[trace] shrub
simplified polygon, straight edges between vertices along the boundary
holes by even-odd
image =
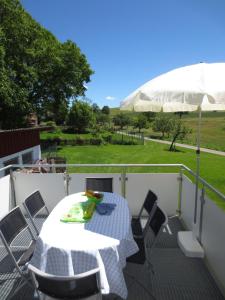
[[[67,133],[72,134],[74,133],[74,128],[72,127],[65,127],[62,131],[63,133]]]
[[[55,144],[60,145],[62,140],[61,139],[61,138],[56,136],[56,138],[55,136],[53,140],[52,138],[52,142]]]
[[[52,127],[49,131],[50,132],[55,132],[57,130],[57,126],[55,122],[53,121],[48,121],[44,124],[47,126]]]
[[[137,145],[139,144],[138,141],[134,140],[127,140],[117,139],[113,139],[111,142],[111,144],[126,145]]]
[[[101,137],[99,138],[91,138],[90,140],[90,144],[93,145],[100,145],[104,142],[103,141]]]
[[[103,135],[102,138],[103,138],[105,142],[110,143],[112,142],[112,134],[106,134],[108,135]]]
[[[85,139],[81,138],[82,137],[77,137],[75,140],[75,145],[85,145]]]
[[[55,122],[53,121],[48,121],[44,124],[47,126],[51,126],[55,128],[57,127]]]

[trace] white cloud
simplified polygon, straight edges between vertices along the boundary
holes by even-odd
[[[112,101],[116,99],[114,96],[106,96],[106,98],[104,99]]]

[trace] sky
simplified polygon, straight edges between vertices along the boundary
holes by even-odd
[[[28,13],[43,26],[51,31],[62,43],[69,39],[76,43],[86,57],[88,62],[95,73],[91,77],[91,82],[87,84],[86,96],[101,107],[105,105],[112,107],[118,107],[121,101],[141,85],[157,76],[176,68],[201,62],[211,63],[216,62],[225,62],[225,0],[21,0],[22,5]]]

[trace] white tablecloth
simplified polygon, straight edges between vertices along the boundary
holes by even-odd
[[[84,224],[78,223],[64,223],[60,221],[61,216],[69,211],[72,205],[77,202],[86,200],[82,192],[65,197],[53,210],[45,222],[38,238],[34,254],[30,263],[43,271],[56,275],[72,275],[87,271],[98,266],[100,267],[101,290],[103,294],[114,293],[126,299],[127,295],[127,289],[122,270],[125,266],[127,257],[137,252],[138,248],[133,238],[130,224],[131,217],[127,203],[125,199],[118,195],[113,193],[104,193],[103,203],[114,203],[117,205],[110,215],[99,215],[96,211],[89,222]]]

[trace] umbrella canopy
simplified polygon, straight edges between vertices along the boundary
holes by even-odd
[[[212,63],[210,64],[204,63],[197,64],[175,69],[169,72],[159,76],[149,81],[136,90],[121,102],[121,110],[131,110],[142,112],[152,111],[155,112],[170,112],[199,111],[199,122],[197,140],[197,157],[196,180],[195,205],[194,218],[194,223],[196,223],[197,213],[198,188],[200,159],[200,133],[201,111],[210,111],[225,110],[225,63]]]
[[[203,63],[192,65],[172,70],[149,81],[136,90],[121,102],[121,110],[149,111],[158,112],[162,111],[166,112],[195,111],[200,107],[202,111],[225,110],[225,63],[213,63],[209,64]]]

